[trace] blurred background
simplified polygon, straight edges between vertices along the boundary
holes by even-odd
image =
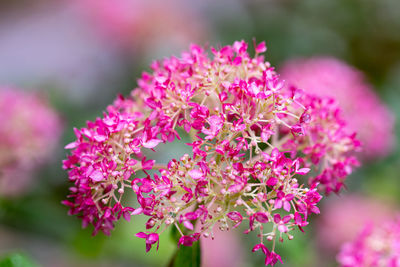
[[[29,185],[11,194],[4,183],[0,185],[0,219],[0,267],[16,262],[29,266],[166,266],[176,247],[167,234],[162,236],[159,253],[152,251],[146,256],[143,241],[133,235],[142,229],[143,222],[137,217],[131,223],[120,222],[110,237],[100,234],[91,237],[92,228],[82,229],[80,220],[67,215],[67,208],[60,203],[68,193],[68,174],[60,168],[67,152],[62,148],[74,140],[73,127],[84,127],[87,120],[94,120],[119,93],[126,95],[136,86],[136,80],[143,70],[148,70],[151,61],[172,55],[178,55],[192,43],[218,47],[243,39],[250,43],[254,37],[259,42],[265,40],[268,48],[266,59],[279,70],[289,59],[322,56],[334,57],[365,73],[365,81],[392,115],[369,119],[396,124],[383,135],[375,135],[373,140],[392,138],[390,148],[379,156],[362,159],[363,165],[348,179],[347,188],[340,196],[333,195],[321,204],[321,216],[314,216],[311,225],[306,227],[305,234],[297,232],[293,241],[286,241],[278,249],[284,260],[284,266],[336,266],[335,256],[341,244],[355,236],[365,221],[374,218],[377,223],[400,212],[400,178],[398,170],[400,163],[399,137],[400,93],[400,0],[205,0],[199,1],[171,0],[52,0],[1,0],[0,8],[0,88],[10,88],[38,96],[58,115],[57,129],[59,133],[51,150],[43,143],[40,149],[49,150],[47,159],[35,168],[27,168]],[[250,252],[256,236],[242,235],[240,229],[231,234],[222,234],[204,247],[203,266],[263,266],[263,256]],[[11,117],[0,116],[0,125]],[[354,111],[353,117],[369,116]],[[10,183],[17,183],[18,175]],[[8,150],[0,148],[0,154]],[[369,112],[376,112],[372,107]]]

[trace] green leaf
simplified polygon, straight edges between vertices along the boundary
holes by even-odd
[[[180,247],[176,252],[168,265],[168,267],[200,267],[201,263],[201,256],[200,239],[199,241],[192,243],[194,244],[190,247],[186,246],[180,246]]]
[[[0,258],[0,267],[36,267],[39,265],[34,264],[28,257],[22,254],[18,253],[12,253]]]

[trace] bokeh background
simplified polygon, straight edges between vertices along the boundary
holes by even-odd
[[[61,162],[67,152],[62,148],[74,139],[73,127],[84,127],[86,121],[95,119],[119,93],[126,95],[136,86],[136,80],[143,70],[148,70],[152,60],[178,54],[193,42],[209,46],[220,46],[244,39],[251,43],[253,38],[267,43],[268,49],[266,59],[279,69],[284,62],[292,58],[324,55],[338,58],[362,71],[378,95],[395,116],[396,124],[394,131],[397,141],[388,155],[368,161],[349,178],[345,192],[324,201],[321,208],[323,215],[314,217],[305,234],[297,232],[294,240],[285,242],[278,250],[284,258],[284,266],[336,266],[335,256],[341,243],[361,229],[363,217],[382,218],[400,213],[400,152],[399,148],[400,86],[400,1],[395,0],[193,0],[56,0],[1,0],[0,6],[0,85],[42,94],[61,116],[64,130],[62,138],[50,160],[39,169],[31,173],[32,181],[23,193],[11,196],[0,196],[0,265],[15,262],[37,266],[166,266],[176,247],[166,233],[162,238],[159,252],[152,251],[146,255],[143,241],[133,235],[142,229],[143,222],[135,218],[129,223],[120,221],[111,236],[91,236],[92,229],[82,229],[78,218],[67,216],[67,207],[60,205],[68,191],[67,173],[61,169]],[[207,243],[203,266],[263,266],[263,257],[250,252],[255,236],[241,235],[241,229],[230,235],[222,235],[212,243]],[[171,150],[180,155],[179,148],[168,147],[156,155],[160,158],[173,156]],[[343,238],[338,237],[337,231],[341,231]]]

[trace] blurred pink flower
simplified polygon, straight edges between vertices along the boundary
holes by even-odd
[[[372,267],[376,266],[395,267],[400,267],[400,217],[395,220],[389,220],[379,224],[365,224],[364,228],[355,239],[350,242],[343,245],[340,252],[337,257],[340,266],[345,267]]]
[[[309,59],[300,59],[288,61],[284,66],[281,71],[282,78],[287,81],[288,86],[295,86],[321,96],[328,96],[335,97],[343,110],[344,119],[348,122],[348,127],[353,131],[357,131],[357,136],[363,144],[363,156],[368,159],[380,157],[387,155],[394,146],[394,116],[390,111],[374,92],[372,87],[365,80],[365,78],[361,72],[343,62],[333,58],[325,57],[316,57]]]
[[[365,223],[373,223],[380,224],[392,216],[393,212],[393,208],[389,205],[378,200],[357,195],[350,195],[346,196],[341,196],[333,200],[331,199],[325,203],[325,205],[321,208],[325,211],[319,216],[316,227],[317,231],[317,239],[320,247],[324,250],[328,252],[336,253],[340,245],[355,238],[359,231]]]
[[[216,267],[225,266],[236,267],[243,266],[243,262],[244,258],[243,253],[243,249],[241,246],[240,240],[236,233],[232,231],[225,231],[215,230],[213,239],[210,237],[206,238],[202,237],[201,239],[202,259],[202,267]]]
[[[38,167],[50,158],[59,140],[62,128],[60,119],[53,109],[48,104],[45,100],[34,93],[19,91],[14,89],[1,87],[0,90],[0,188],[0,195],[12,195],[20,193],[26,189],[29,185],[29,181],[33,177],[32,172]]]
[[[161,46],[171,46],[179,48],[186,47],[189,43],[194,42],[204,41],[206,33],[205,20],[202,21],[199,16],[187,1],[179,0],[166,1],[160,0],[145,1],[143,0],[77,0],[77,6],[81,9],[83,14],[92,22],[98,32],[104,35],[108,40],[129,50],[138,49],[139,51]]]

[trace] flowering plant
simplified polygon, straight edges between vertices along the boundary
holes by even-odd
[[[294,88],[286,89],[274,70],[261,54],[266,51],[265,42],[255,45],[255,56],[251,57],[247,50],[248,46],[243,40],[219,49],[211,48],[212,58],[200,47],[195,44],[179,58],[173,57],[152,63],[152,73],[144,72],[138,82],[138,88],[127,98],[119,96],[102,117],[88,123],[86,128],[75,129],[77,140],[65,146],[73,151],[63,163],[64,168],[69,170],[69,179],[74,184],[70,189],[69,200],[62,202],[71,208],[68,213],[82,217],[84,227],[92,223],[95,235],[100,230],[107,234],[115,227],[113,223],[122,217],[129,221],[132,215],[142,214],[149,217],[145,232],[136,233],[137,237],[145,239],[146,251],[159,244],[159,235],[170,226],[175,227],[180,234],[178,245],[190,246],[202,236],[211,238],[215,227],[225,230],[238,227],[244,220],[248,222],[246,233],[257,230],[260,241],[254,247],[252,252],[260,250],[265,254],[265,264],[273,265],[282,258],[275,252],[275,242],[293,238],[292,231],[297,227],[301,230],[307,225],[309,216],[319,212],[317,205],[321,198],[320,192],[339,192],[347,176],[358,162],[350,153],[360,145],[353,134],[346,131],[335,100],[313,96]],[[185,154],[179,159],[172,159],[164,166],[143,155],[146,150],[155,150],[159,144],[181,138],[178,129],[182,129],[192,136],[192,142],[186,144],[192,148],[192,155]],[[136,194],[138,204],[134,206],[124,203],[124,197],[127,192]],[[137,177],[138,171],[143,171],[146,177]],[[159,170],[151,176],[148,170]],[[267,249],[266,242],[271,242],[272,246]]]
[[[52,109],[46,99],[34,93],[21,91],[14,88],[4,87],[0,87],[0,195],[6,196],[17,195],[27,190],[33,177],[32,173],[40,166],[50,159],[56,147],[61,135],[63,126],[60,118],[56,112]]]

